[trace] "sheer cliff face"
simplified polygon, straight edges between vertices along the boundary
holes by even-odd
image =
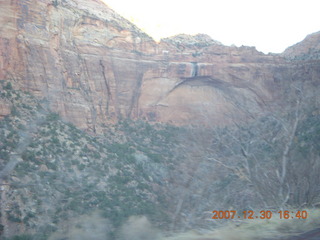
[[[290,76],[293,67],[280,56],[264,55],[252,48],[244,47],[226,47],[204,35],[193,37],[183,35],[163,40],[159,45],[128,21],[122,18],[98,0],[13,0],[9,1],[1,1],[0,22],[0,79],[15,79],[15,85],[48,100],[52,110],[84,129],[95,130],[99,125],[128,117],[135,119],[139,118],[153,121],[177,124],[208,124],[223,125],[233,121],[253,117],[271,107],[270,103],[277,97],[277,82]]]

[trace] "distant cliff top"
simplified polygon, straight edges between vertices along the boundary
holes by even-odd
[[[59,5],[72,7],[74,9],[81,10],[85,12],[87,16],[93,16],[97,18],[105,21],[112,24],[112,26],[120,30],[128,30],[140,37],[146,38],[150,40],[152,39],[148,34],[143,31],[134,24],[116,12],[111,8],[107,4],[100,0],[68,0],[66,1],[56,0],[56,7],[59,7]]]
[[[176,44],[180,44],[186,46],[193,46],[204,47],[212,45],[221,45],[223,44],[218,41],[214,40],[208,35],[206,34],[186,35],[188,34],[179,34],[172,37],[161,39],[161,41],[176,45]]]

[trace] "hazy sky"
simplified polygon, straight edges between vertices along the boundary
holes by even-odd
[[[205,33],[209,35],[215,40],[219,41],[226,45],[231,45],[242,46],[240,45],[255,46],[260,51],[267,53],[272,52],[276,53],[284,51],[284,49],[304,39],[305,36],[314,32],[320,31],[320,0],[191,0],[103,0],[112,8],[123,16],[135,23],[138,27],[157,40],[161,38],[175,35],[181,33],[194,34],[201,33]]]

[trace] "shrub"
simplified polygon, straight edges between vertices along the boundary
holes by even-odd
[[[18,237],[18,235],[13,237],[9,240],[31,240],[34,238],[30,235],[19,235]]]
[[[11,82],[8,82],[3,88],[7,90],[12,90],[13,89],[12,86]]]
[[[60,118],[59,114],[55,113],[51,113],[49,114],[48,114],[46,119],[48,120],[46,121],[56,121],[60,119]]]

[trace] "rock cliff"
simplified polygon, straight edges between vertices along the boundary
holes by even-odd
[[[180,35],[163,40],[158,43],[120,16],[99,0],[13,0],[1,1],[0,20],[0,78],[13,80],[15,87],[29,91],[41,98],[47,98],[52,110],[81,128],[96,131],[102,124],[116,121],[121,118],[144,119],[149,121],[166,122],[178,125],[190,124],[223,125],[236,120],[253,118],[267,109],[272,108],[272,104],[279,96],[279,85],[285,80],[294,78],[295,63],[280,55],[265,55],[250,47],[227,47],[205,35],[188,36]],[[312,78],[319,77],[319,72],[312,71]],[[286,55],[294,54],[288,50]]]
[[[320,49],[320,32],[316,32],[307,36],[303,41],[296,44],[286,49],[282,54],[284,56],[288,58],[298,59],[296,58],[301,57],[307,58],[306,57],[315,59],[319,59],[320,57],[320,53],[319,55]]]

